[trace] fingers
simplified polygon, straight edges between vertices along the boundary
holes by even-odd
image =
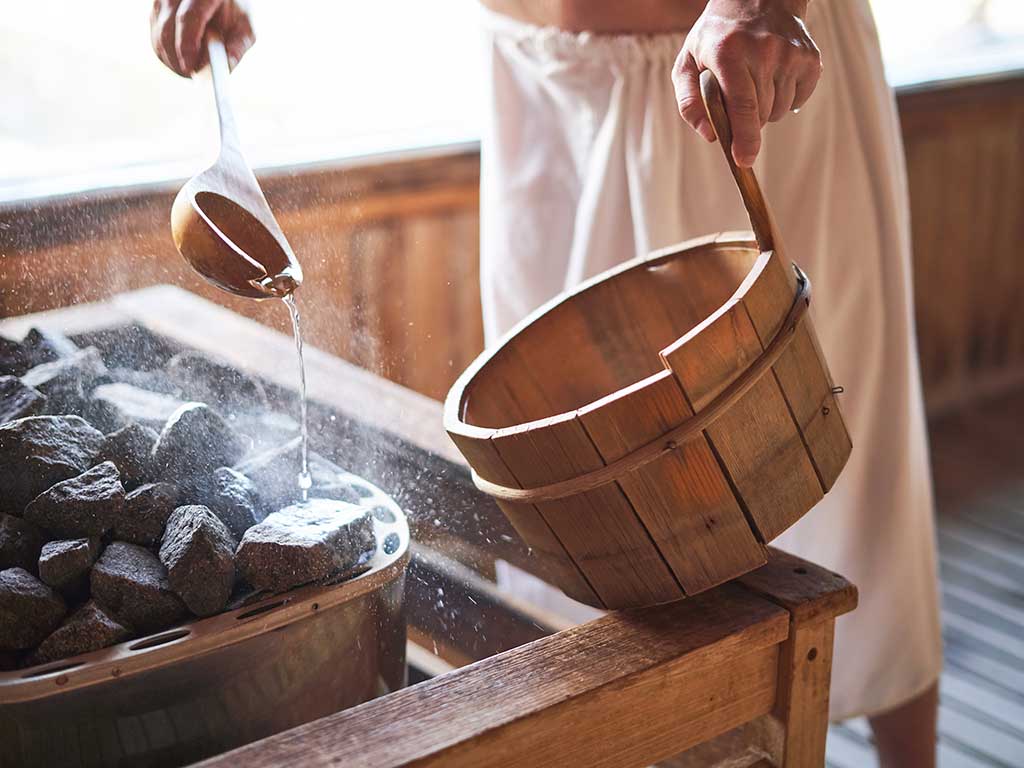
[[[813,67],[808,73],[796,81],[794,87],[794,95],[791,109],[796,110],[802,108],[813,92],[821,76],[822,68],[819,62],[818,67]]]
[[[775,83],[771,76],[771,73],[762,72],[760,77],[754,76],[757,93],[758,113],[761,128],[768,123],[772,111],[776,96],[775,91]]]
[[[202,49],[207,26],[224,0],[183,0],[178,7],[175,22],[175,48],[180,66],[182,70],[181,74],[190,74],[198,70],[205,62],[205,53]]]
[[[774,102],[769,115],[769,121],[776,122],[782,119],[790,110],[794,109],[794,100],[797,84],[796,78],[783,76],[776,79],[774,90]]]
[[[751,167],[760,149],[761,141],[761,122],[757,88],[750,70],[744,66],[729,65],[714,71],[719,82],[733,135],[732,152],[734,160],[739,167]]]
[[[159,59],[170,69],[180,75],[187,76],[180,65],[175,46],[175,13],[177,9],[177,3],[173,0],[154,0],[151,16],[151,44]]]
[[[684,47],[679,56],[672,75],[678,110],[681,116],[701,137],[710,142],[715,142],[715,134],[708,118],[700,91],[699,80],[699,70],[693,57]]]
[[[224,5],[216,20],[222,34],[228,59],[229,66],[233,69],[255,42],[255,36],[251,20],[247,12],[242,8],[232,3]]]

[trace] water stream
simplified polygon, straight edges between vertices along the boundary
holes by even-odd
[[[298,485],[301,491],[303,502],[308,501],[309,491],[312,485],[312,478],[308,468],[308,431],[306,374],[304,365],[303,344],[300,325],[300,317],[296,301],[292,292],[282,298],[289,311],[291,317],[293,332],[298,358],[300,382],[301,468],[298,478]]]

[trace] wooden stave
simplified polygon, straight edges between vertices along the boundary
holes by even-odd
[[[837,403],[830,374],[807,316],[798,332],[799,348],[785,351],[765,376],[764,388],[773,391],[774,420],[789,425],[787,445],[799,441],[801,449],[791,461],[801,467],[796,502],[770,519],[757,522],[733,479],[737,469],[716,449],[706,430],[704,434],[712,449],[721,475],[729,484],[757,545],[742,558],[706,575],[705,584],[695,583],[680,574],[678,552],[670,552],[683,530],[651,531],[647,524],[653,512],[623,488],[623,480],[615,483],[647,530],[656,549],[670,567],[685,595],[694,594],[755,569],[764,563],[764,545],[802,517],[828,491],[849,455],[851,444]],[[473,426],[462,420],[463,404],[479,373],[509,344],[539,319],[557,311],[561,305],[632,270],[645,269],[682,258],[708,257],[743,250],[753,265],[731,298],[703,322],[682,335],[661,353],[665,370],[673,370],[663,352],[676,346],[677,353],[705,326],[733,306],[742,308],[757,337],[758,350],[762,350],[785,316],[797,291],[793,269],[775,252],[762,253],[748,233],[719,233],[673,246],[629,262],[585,282],[574,291],[547,303],[514,328],[496,347],[478,357],[453,386],[445,403],[445,428],[461,450],[469,441],[498,441],[513,433],[521,434],[549,429],[553,423],[584,415],[592,421],[599,417],[600,403],[650,388],[657,375],[649,376],[570,412],[500,428]],[[828,430],[809,441],[804,433],[816,425],[799,420],[796,416],[824,408],[832,415]],[[745,477],[749,487],[763,481],[764,471],[772,466],[769,450],[755,455],[755,471]],[[812,394],[800,389],[801,378],[794,375],[802,363],[810,365],[818,387]],[[562,551],[546,551],[544,556],[574,564],[580,574],[579,563],[571,554],[572,542],[558,539]],[[603,607],[637,607],[661,601],[641,600],[611,604],[605,599]],[[548,507],[541,516],[549,525],[558,508]],[[481,477],[499,483],[484,471],[463,451]],[[747,413],[756,420],[765,416],[756,408],[746,407]],[[508,517],[527,543],[533,545],[512,516]],[[702,514],[702,510],[689,509],[681,518]],[[689,398],[676,375],[672,376],[688,402]],[[757,396],[750,392],[751,404],[757,404]],[[819,449],[820,457],[812,451],[812,444]],[[508,502],[499,503],[505,513]],[[554,583],[563,586],[561,579],[553,578]],[[614,458],[602,454],[606,463]]]

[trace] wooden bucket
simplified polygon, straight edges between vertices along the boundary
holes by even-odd
[[[698,593],[765,564],[767,544],[799,519],[829,490],[849,456],[851,445],[836,399],[836,392],[807,313],[810,283],[782,254],[780,238],[752,170],[739,168],[731,160],[731,134],[716,81],[705,71],[701,83],[709,114],[747,209],[756,241],[748,233],[711,235],[625,263],[540,308],[470,366],[452,388],[445,405],[445,428],[473,468],[476,485],[493,497],[536,556],[545,576],[570,596],[595,607],[622,608],[662,603]]]

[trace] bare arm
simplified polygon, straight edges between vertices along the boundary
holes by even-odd
[[[712,70],[720,83],[733,131],[733,156],[738,165],[748,167],[752,165],[760,149],[762,128],[768,121],[778,121],[790,111],[799,109],[813,92],[821,73],[821,54],[803,22],[809,0],[710,0],[689,33],[677,59],[672,74],[679,111],[684,120],[707,140],[715,140],[700,97],[699,74],[704,69]]]

